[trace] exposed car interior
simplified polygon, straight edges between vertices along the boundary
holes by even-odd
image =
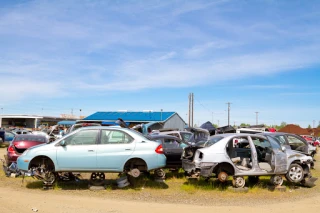
[[[251,161],[252,163],[251,149],[249,144],[248,139],[245,135],[244,137],[237,137],[230,140],[227,145],[226,150],[230,158],[234,164],[238,169],[245,170],[250,170],[252,167]]]
[[[230,140],[227,145],[226,150],[231,160],[238,169],[243,170],[250,170],[252,167],[252,152],[248,137],[244,136],[242,137],[236,137]],[[270,172],[275,171],[271,163],[273,155],[272,154],[272,149],[271,145],[269,141],[265,139],[257,137],[251,137],[253,142],[257,153],[258,164],[261,169]]]

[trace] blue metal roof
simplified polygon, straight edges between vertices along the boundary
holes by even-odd
[[[157,112],[150,111],[146,112],[97,112],[83,119],[84,120],[89,120],[110,121],[115,121],[119,118],[121,118],[126,122],[142,122],[161,121],[165,121],[176,113],[177,112]]]

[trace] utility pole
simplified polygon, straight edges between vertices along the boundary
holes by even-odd
[[[228,104],[228,126],[230,126],[230,104],[232,103],[228,102],[225,104]]]
[[[313,128],[315,128],[315,120],[313,120]]]
[[[213,111],[212,114],[212,125],[214,121],[213,120]]]
[[[256,125],[258,125],[258,116],[259,112],[255,112],[256,114]]]
[[[218,128],[219,126],[219,119],[218,121]]]
[[[80,117],[79,117],[81,120],[81,115],[82,109],[78,110],[80,111]]]
[[[193,127],[193,116],[194,106],[193,108],[194,104],[194,95],[195,94],[191,93],[189,95],[189,121],[188,123],[189,127]]]

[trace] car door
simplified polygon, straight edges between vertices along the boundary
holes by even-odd
[[[99,133],[99,129],[83,129],[73,134],[68,136],[63,140],[65,145],[61,146],[61,145],[57,147],[57,162],[60,170],[69,171],[85,171],[96,170],[97,166],[96,154],[97,148],[97,144]]]
[[[274,162],[270,162],[274,165],[271,165],[275,168],[273,172],[277,174],[286,173],[287,167],[287,157],[286,152],[282,149],[280,141],[269,136],[267,136],[267,138],[269,141],[272,147],[274,155]]]
[[[304,153],[308,153],[308,143],[305,141],[303,141],[304,139],[294,135],[286,135],[287,140],[288,144],[291,148],[293,150],[299,151]]]
[[[167,159],[167,166],[180,167],[182,166],[181,157],[183,150],[183,144],[180,140],[173,138],[163,138],[162,141],[164,153],[166,155]]]
[[[97,157],[97,165],[98,169],[110,171],[123,171],[123,167],[125,163],[135,150],[135,145],[134,138],[127,133],[123,131],[119,130],[107,130],[103,129],[100,136],[101,140],[100,144],[98,144]]]

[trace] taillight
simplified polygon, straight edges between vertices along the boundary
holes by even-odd
[[[15,151],[12,145],[8,147],[8,152],[15,152]]]
[[[160,144],[155,150],[156,153],[160,154],[164,154],[162,145]]]

